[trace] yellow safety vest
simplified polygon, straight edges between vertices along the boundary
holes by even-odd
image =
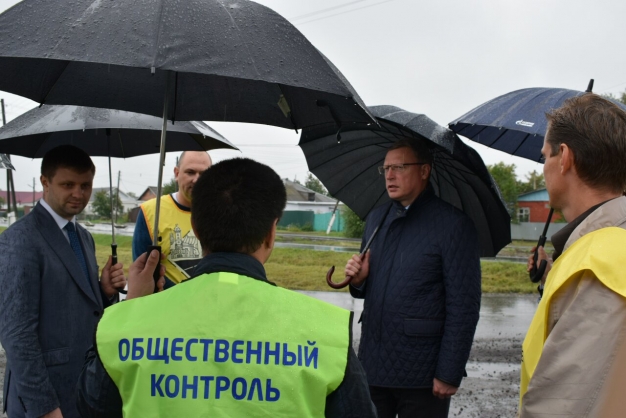
[[[230,273],[214,273],[197,277],[167,291],[117,304],[107,309],[97,329],[97,350],[105,368],[119,390],[123,403],[123,412],[125,417],[324,417],[326,397],[335,390],[343,380],[347,364],[351,315],[348,311],[295,292],[273,286],[262,281]]]
[[[589,270],[607,287],[621,296],[626,297],[626,275],[621,267],[626,257],[626,230],[615,227],[608,227],[586,234],[569,247],[555,262],[547,278],[543,296],[526,335],[522,349],[521,381],[520,390],[520,407],[524,395],[542,354],[543,347],[547,338],[547,324],[551,301],[555,293],[571,279]]]
[[[180,209],[174,201],[171,195],[161,197],[161,203],[159,225],[159,238],[158,242],[161,246],[162,253],[167,255],[164,263],[166,270],[165,276],[177,284],[189,278],[193,268],[202,257],[201,246],[192,229],[190,212]],[[153,239],[156,210],[156,198],[142,204],[141,206],[151,239]]]

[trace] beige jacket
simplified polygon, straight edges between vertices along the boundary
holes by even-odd
[[[570,418],[596,417],[609,418],[626,418],[626,300],[603,285],[590,271],[574,278],[553,296],[548,319],[548,335],[541,357],[523,400],[519,416],[523,418],[547,417]],[[620,197],[606,203],[593,212],[573,231],[564,248],[564,252],[578,239],[588,233],[605,227],[614,226],[626,229],[626,197]],[[615,260],[615,268],[624,271],[624,280],[626,280],[626,260]]]

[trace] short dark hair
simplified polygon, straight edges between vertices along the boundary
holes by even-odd
[[[284,185],[277,173],[268,166],[246,158],[236,158],[222,161],[205,171],[199,178],[192,191],[192,221],[198,238],[204,251],[215,252],[237,252],[250,254],[256,251],[270,232],[276,219],[280,218],[286,204],[286,193]]]
[[[393,143],[388,149],[388,151],[398,149],[404,148],[408,148],[412,150],[418,162],[424,162],[432,166],[433,162],[433,157],[431,152],[425,141],[417,138],[402,138]]]
[[[593,93],[589,93],[566,100],[563,106],[546,114],[549,124],[546,139],[551,148],[551,156],[558,154],[560,144],[566,144],[572,151],[576,170],[581,180],[590,186],[604,188],[617,192],[623,192],[626,188],[626,113],[615,104]]]
[[[44,155],[41,166],[41,174],[50,180],[55,175],[58,168],[69,168],[79,173],[83,173],[90,171],[95,174],[95,166],[87,153],[81,149],[72,145],[61,145],[50,150]]]

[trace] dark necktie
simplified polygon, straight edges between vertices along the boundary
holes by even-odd
[[[86,278],[88,282],[90,281],[87,266],[78,236],[74,225],[72,222],[68,222],[64,228],[67,231],[71,247],[77,258]]]

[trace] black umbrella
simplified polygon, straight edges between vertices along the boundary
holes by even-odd
[[[111,157],[130,157],[155,153],[159,153],[162,119],[152,116],[116,110],[74,106],[62,106],[44,106],[28,111],[0,128],[0,152],[31,158],[41,158],[50,150],[61,145],[73,145],[82,149],[92,156],[109,156],[109,171],[111,207],[113,211],[113,197],[111,171]],[[237,149],[233,144],[203,122],[179,122],[174,125],[168,123],[169,136],[166,151],[207,150],[223,148],[230,149]],[[114,222],[112,217],[112,251],[115,265],[117,261]]]
[[[339,71],[286,20],[268,8],[248,0],[163,0],[151,2],[130,0],[110,1],[77,0],[70,2],[53,2],[46,0],[25,0],[0,15],[0,89],[26,97],[43,104],[66,104],[118,109],[163,117],[154,242],[156,249],[166,132],[166,120],[210,120],[260,123],[295,129],[330,122],[340,125],[346,122],[367,122],[372,120],[360,98]]]
[[[393,106],[376,106],[368,108],[377,119],[380,125],[352,126],[341,131],[340,142],[330,126],[304,129],[299,144],[303,150],[310,170],[319,178],[332,195],[343,202],[363,219],[372,209],[388,201],[384,177],[378,173],[377,167],[382,165],[388,148],[396,141],[403,138],[417,138],[426,140],[433,154],[434,161],[430,182],[437,196],[465,212],[473,221],[478,231],[482,256],[494,256],[510,242],[510,217],[496,186],[481,158],[474,150],[463,143],[453,132],[439,125],[424,115],[412,113]]]
[[[87,107],[54,105],[36,108],[26,112],[0,128],[0,152],[31,158],[41,158],[50,150],[60,145],[70,144],[82,149],[90,155],[126,158],[148,154],[159,153],[162,119],[153,116],[117,110]],[[192,150],[199,151],[223,148],[230,149],[238,149],[219,133],[203,122],[189,121],[167,125],[168,137],[165,152]]]
[[[450,129],[458,134],[489,147],[517,156],[541,163],[541,150],[547,127],[547,121],[545,114],[551,110],[561,107],[567,99],[591,92],[593,85],[592,79],[586,92],[559,88],[530,88],[514,91],[495,98],[473,109],[449,124]],[[615,101],[613,102],[626,111],[626,105]]]
[[[67,104],[116,109],[148,114],[174,120],[196,120],[250,122],[295,129],[331,122],[371,122],[365,106],[343,75],[288,20],[266,7],[248,0],[176,0],[142,1],[128,0],[106,1],[80,0],[65,2],[42,0],[25,0],[0,15],[0,89],[26,97],[43,104]]]

